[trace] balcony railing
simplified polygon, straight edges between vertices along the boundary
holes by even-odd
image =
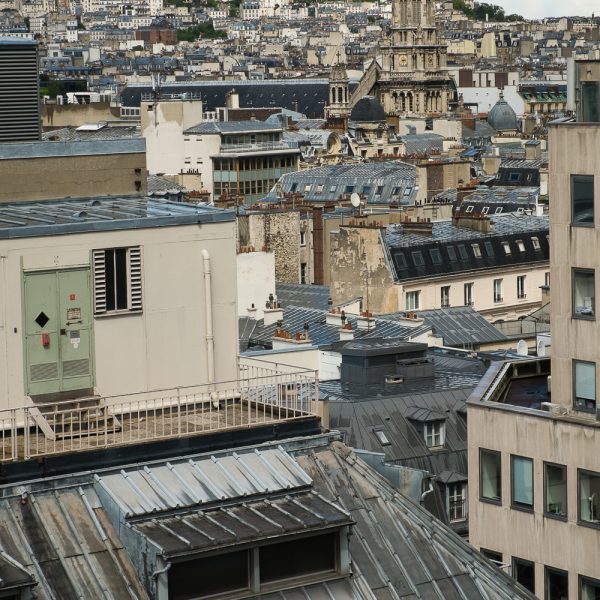
[[[189,436],[237,428],[246,428],[295,419],[317,414],[318,383],[317,372],[280,364],[276,365],[258,360],[240,358],[239,377],[236,381],[224,382],[120,396],[78,399],[52,403],[38,404],[0,411],[0,462],[15,461],[50,455],[103,448]]]
[[[285,142],[259,142],[255,143],[227,144],[221,144],[219,154],[228,153],[256,152],[258,151],[262,152],[279,150],[298,151],[292,148]]]
[[[449,522],[457,522],[466,520],[467,516],[467,504],[465,499],[451,499],[449,502]]]

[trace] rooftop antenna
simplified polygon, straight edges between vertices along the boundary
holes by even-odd
[[[525,340],[520,340],[517,344],[517,354],[521,356],[528,356],[529,353],[528,346]]]
[[[359,216],[360,214],[361,200],[359,194],[355,192],[353,192],[350,199],[352,205],[355,209],[359,208]]]

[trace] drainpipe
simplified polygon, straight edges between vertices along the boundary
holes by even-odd
[[[203,248],[202,252],[204,272],[205,294],[206,339],[208,382],[213,385],[215,379],[214,360],[214,343],[213,328],[212,305],[211,275],[210,256],[207,250]]]

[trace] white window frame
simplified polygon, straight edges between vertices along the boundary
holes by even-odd
[[[118,314],[133,312],[141,312],[143,308],[142,295],[142,255],[140,246],[120,247],[92,250],[93,290],[93,299],[94,315],[98,316]],[[107,290],[105,261],[107,252],[113,251],[125,248],[127,252],[127,308],[111,310],[107,310]]]
[[[474,302],[473,301],[473,295],[474,283],[470,282],[464,284],[464,300],[465,306],[473,306]]]
[[[442,308],[446,308],[450,307],[450,300],[451,286],[442,286],[440,289],[440,296],[441,306]]]
[[[450,523],[461,522],[466,521],[468,516],[468,504],[467,483],[457,482],[455,483],[450,483],[446,485],[446,502],[448,518]],[[455,511],[454,517],[451,508],[452,502],[462,502],[462,511],[459,517],[457,516]]]
[[[499,303],[503,302],[503,279],[494,279],[493,284],[494,303]]]
[[[420,310],[420,290],[406,292],[406,310],[412,311],[416,310]]]
[[[428,448],[436,448],[443,447],[445,443],[445,421],[432,421],[424,423],[423,433],[425,442]]]
[[[520,299],[526,299],[527,295],[526,290],[526,275],[521,275],[517,276],[517,298]]]

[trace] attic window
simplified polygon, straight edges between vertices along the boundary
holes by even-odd
[[[377,186],[375,194],[376,196],[380,196],[382,195],[384,190],[384,186]]]
[[[439,249],[438,248],[434,248],[430,250],[430,254],[432,261],[434,265],[438,265],[442,264],[442,257]]]
[[[354,192],[354,185],[347,185],[345,189],[345,193],[348,194],[350,194]]]
[[[310,192],[312,186],[313,185],[309,183],[304,185],[304,191],[305,193]]]
[[[332,185],[330,189],[330,193],[334,193],[336,192],[337,186],[335,183],[334,185]]]
[[[324,184],[317,184],[316,193],[318,195],[322,194],[323,188],[324,188]]]
[[[393,197],[394,196],[400,195],[402,190],[401,187],[394,187],[392,193]]]
[[[443,447],[445,442],[445,421],[433,421],[431,422],[425,423],[423,429],[425,442],[428,448],[432,448]]]
[[[503,208],[501,207],[497,207],[495,211],[495,214],[501,214],[503,212]]]
[[[520,252],[525,252],[525,246],[523,241],[521,240],[516,240],[517,246]]]
[[[480,244],[475,243],[471,245],[474,253],[475,258],[481,258],[482,256],[481,249],[479,245]]]
[[[535,250],[540,250],[541,248],[541,246],[538,238],[536,237],[532,237],[531,239]]]
[[[422,254],[420,251],[416,251],[411,253],[412,255],[413,261],[416,267],[419,267],[424,266],[424,259]]]
[[[467,213],[472,213],[474,209],[474,207],[475,206],[471,205],[467,207],[466,212]]]
[[[374,430],[374,433],[378,440],[381,444],[383,446],[387,446],[392,445],[390,441],[382,430]]]
[[[502,243],[503,248],[506,256],[511,255],[512,251],[509,242],[504,241],[506,242],[502,242]]]
[[[509,176],[509,181],[512,182],[518,182],[520,178],[520,173],[516,172],[512,172]]]
[[[297,191],[298,184],[297,183],[297,182],[293,182],[295,183],[292,183],[290,190],[293,193]]]
[[[458,245],[458,249],[459,255],[461,260],[467,260],[468,258],[468,254],[464,245],[460,244],[462,245]]]
[[[455,249],[453,246],[448,246],[447,249],[447,251],[450,261],[455,262],[457,259],[457,257]]]
[[[482,214],[487,214],[489,211],[489,207],[485,206],[487,207],[483,207],[482,212]]]
[[[494,257],[494,252],[492,244],[490,241],[485,241],[484,244],[488,257]]]

